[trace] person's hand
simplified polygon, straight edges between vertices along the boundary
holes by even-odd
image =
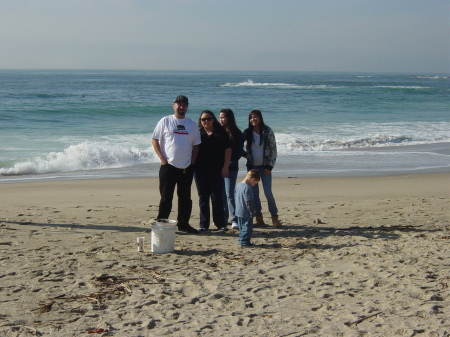
[[[225,178],[229,176],[229,171],[228,167],[224,167],[222,170],[222,177]]]
[[[264,169],[264,171],[263,171],[265,175],[268,175],[272,172],[268,169]]]
[[[167,165],[168,163],[167,159],[165,158],[161,158],[163,159],[160,159],[161,166]]]

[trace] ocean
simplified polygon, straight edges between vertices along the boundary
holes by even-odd
[[[133,177],[157,177],[159,161],[151,146],[151,132],[160,118],[173,113],[172,102],[179,93],[188,96],[190,101],[188,117],[197,120],[201,111],[207,109],[218,115],[221,108],[231,108],[235,113],[238,125],[243,131],[247,126],[249,112],[254,109],[261,109],[266,124],[274,130],[277,139],[278,157],[273,173],[275,177],[316,177],[393,175],[426,172],[448,172],[450,167],[450,77],[446,74],[394,74],[295,72],[128,71],[0,70],[0,183],[52,180]],[[242,175],[245,170],[245,159],[240,162]]]

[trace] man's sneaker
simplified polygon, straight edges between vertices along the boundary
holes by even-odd
[[[204,231],[208,231],[208,228],[200,227],[199,230],[200,232]]]
[[[252,243],[242,243],[244,244],[240,244],[238,245],[242,248],[247,248],[252,247],[255,245]]]
[[[224,227],[219,228],[220,231],[225,231],[223,232],[228,231],[228,229],[225,225]]]
[[[239,227],[237,223],[236,222],[232,222],[231,227],[233,229],[239,229]]]
[[[186,225],[178,225],[178,230],[184,232],[194,234],[198,234],[198,230],[192,227],[188,224],[184,224]]]

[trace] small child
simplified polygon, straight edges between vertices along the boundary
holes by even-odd
[[[235,214],[237,218],[239,229],[239,233],[238,242],[241,247],[245,247],[252,246],[251,239],[253,228],[253,224],[254,208],[252,187],[256,185],[260,180],[260,175],[258,170],[253,169],[248,171],[244,180],[240,183],[236,185],[235,192],[235,199],[236,205]]]

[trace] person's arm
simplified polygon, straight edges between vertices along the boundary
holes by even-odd
[[[241,146],[242,144],[242,150],[241,154],[243,158],[247,158],[247,153],[246,148],[248,147],[248,143],[246,146],[245,144],[247,140],[247,130],[248,129],[244,130],[244,131],[242,135],[242,140]]]
[[[245,157],[244,152],[244,141],[245,141],[243,133],[239,133],[239,137],[235,151],[236,151],[236,160],[238,161],[241,157]],[[234,156],[234,153],[231,154]]]
[[[160,159],[161,165],[166,165],[168,164],[167,160],[164,156],[161,149],[160,144],[158,139],[154,139],[154,137],[151,142],[155,152]]]
[[[264,168],[264,172],[266,175],[270,174],[272,170],[275,165],[277,157],[277,149],[275,136],[272,130],[273,129],[271,129],[267,127],[266,129],[268,134],[267,137],[267,142],[266,147],[264,150],[265,152],[268,151],[268,161],[263,164],[265,164]],[[263,154],[266,156],[266,153]],[[266,157],[265,160],[266,162]]]
[[[231,154],[232,152],[231,148],[227,148],[225,151],[225,158],[224,165],[222,169],[222,177],[224,178],[229,176],[229,163],[231,158]]]
[[[192,151],[191,164],[194,165],[195,165],[199,150],[199,145],[194,145]]]
[[[255,216],[254,204],[253,195],[250,191],[247,191],[246,200],[247,198],[246,202],[247,208],[252,218],[253,217]]]

